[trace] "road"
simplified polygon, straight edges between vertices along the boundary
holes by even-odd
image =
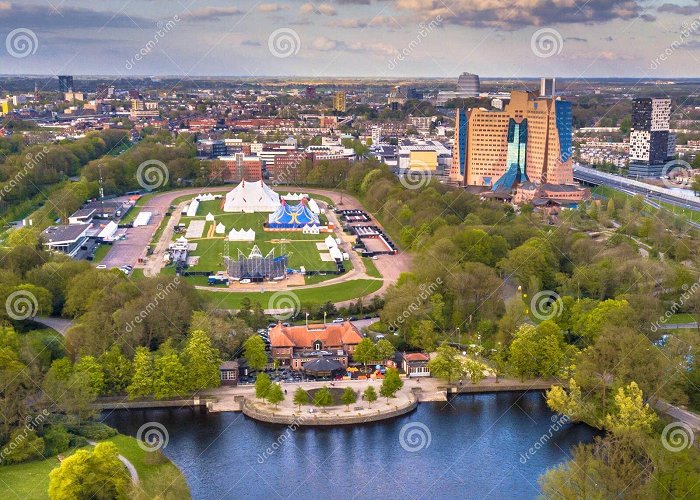
[[[657,208],[663,208],[659,205],[652,202],[664,202],[678,207],[695,211],[700,211],[700,199],[692,194],[692,192],[684,193],[679,193],[666,188],[655,186],[631,179],[601,172],[593,169],[577,165],[573,167],[575,180],[597,185],[602,185],[611,187],[632,195],[640,194],[645,196],[645,198],[652,201],[651,205]],[[690,221],[689,222],[692,226],[700,228],[700,224]]]
[[[655,405],[657,409],[680,422],[684,423],[696,431],[700,431],[700,416],[684,409],[669,404],[663,401],[657,401]]]

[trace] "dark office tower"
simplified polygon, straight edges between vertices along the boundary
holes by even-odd
[[[60,75],[58,78],[58,82],[59,92],[63,93],[70,92],[74,91],[74,82],[72,76]]]
[[[314,100],[317,98],[316,91],[316,87],[312,86],[307,86],[305,90],[305,99],[308,100]]]
[[[658,177],[662,175],[664,164],[674,157],[675,136],[669,132],[671,108],[671,99],[640,98],[633,100],[632,128],[630,136],[630,154],[629,177]]]
[[[555,78],[541,78],[540,85],[540,94],[539,92],[540,97],[546,97],[550,98],[555,96],[556,90],[556,82]]]
[[[128,91],[129,97],[131,99],[140,99],[141,95],[139,90],[133,90],[133,89]]]

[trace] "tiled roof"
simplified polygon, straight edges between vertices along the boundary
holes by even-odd
[[[314,340],[320,340],[323,344],[324,349],[331,346],[356,345],[363,339],[355,327],[349,322],[345,322],[341,324],[313,325],[309,325],[307,330],[306,325],[286,327],[279,324],[272,328],[269,335],[271,347],[283,347],[312,348]]]

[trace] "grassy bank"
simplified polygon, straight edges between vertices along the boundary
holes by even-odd
[[[149,453],[139,447],[136,439],[128,436],[118,435],[108,440],[115,443],[120,453],[132,463],[137,470],[140,482],[137,490],[130,498],[155,498],[159,496],[164,498],[168,495],[177,495],[172,498],[189,498],[189,494],[184,477],[180,471],[173,463],[166,459],[156,460],[155,454]],[[60,464],[56,456],[49,459],[5,466],[0,466],[0,498],[10,499],[17,498],[35,500],[48,499],[49,473]],[[67,452],[63,456],[68,456],[73,452]]]

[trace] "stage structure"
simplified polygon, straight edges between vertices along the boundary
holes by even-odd
[[[229,277],[236,280],[249,279],[254,282],[283,278],[286,274],[288,259],[287,255],[283,255],[275,257],[273,248],[267,255],[263,256],[258,246],[254,245],[249,255],[246,256],[239,248],[238,253],[236,260],[226,256],[224,258]]]

